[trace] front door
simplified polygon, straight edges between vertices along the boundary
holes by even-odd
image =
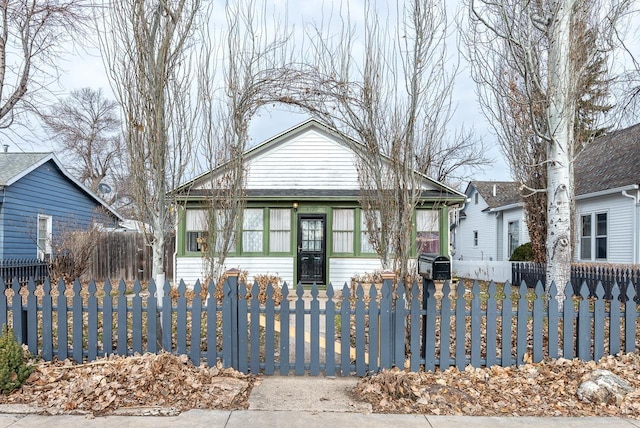
[[[313,283],[320,284],[325,284],[325,261],[326,257],[325,222],[325,215],[298,214],[297,260],[297,270],[298,282],[309,284]]]

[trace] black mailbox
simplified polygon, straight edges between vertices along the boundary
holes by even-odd
[[[451,265],[449,257],[432,254],[421,254],[418,258],[418,272],[424,279],[441,280],[451,280]]]

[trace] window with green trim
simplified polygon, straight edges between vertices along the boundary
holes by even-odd
[[[263,209],[245,209],[243,221],[242,240],[242,252],[249,253],[253,252],[258,253],[263,251],[263,234],[264,230]]]
[[[355,209],[333,209],[333,253],[353,253],[354,249],[354,245]]]
[[[439,254],[439,211],[435,210],[416,210],[416,252],[418,255],[424,253],[435,254]]]
[[[201,252],[206,241],[208,227],[207,226],[207,211],[200,209],[188,209],[186,212],[186,251],[191,252]]]
[[[361,214],[361,253],[372,254],[376,253],[376,251],[371,241],[372,241],[370,230],[379,236],[381,225],[380,211],[372,211],[368,212],[362,209]]]
[[[269,227],[270,231],[269,242],[269,251],[273,253],[283,252],[282,253],[290,252],[291,246],[291,213],[290,209],[279,209],[271,208],[269,214]]]

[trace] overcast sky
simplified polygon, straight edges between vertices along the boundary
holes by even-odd
[[[452,130],[474,128],[478,137],[484,139],[485,147],[489,149],[488,155],[496,160],[495,164],[473,178],[480,180],[510,180],[509,171],[481,112],[475,96],[474,85],[470,78],[468,69],[462,66],[457,79],[453,95],[456,111],[450,126]],[[107,95],[112,94],[102,61],[96,49],[86,49],[70,57],[62,65],[63,73],[60,81],[62,94],[85,87],[95,89],[102,88]],[[291,127],[307,119],[310,116],[275,107],[275,109],[263,110],[251,125],[252,144],[258,143]],[[282,1],[273,1],[273,7],[282,15],[288,9],[289,25],[295,25],[295,31],[298,33],[313,20],[318,20],[322,13],[334,3],[338,5],[340,0],[313,1],[291,2],[287,7]],[[50,144],[44,143],[42,149],[50,150],[54,147]],[[453,16],[455,7],[450,7],[449,18]],[[450,49],[456,49],[453,45]]]

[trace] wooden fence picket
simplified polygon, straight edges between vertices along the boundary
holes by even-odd
[[[625,352],[628,353],[637,351],[635,342],[636,334],[636,326],[637,312],[635,299],[636,295],[636,289],[632,282],[628,282],[627,285],[625,307]]]
[[[82,352],[83,348],[83,323],[82,298],[80,294],[81,286],[79,279],[75,279],[73,286],[73,290],[74,294],[72,298],[72,354],[73,358],[77,363],[81,363],[83,360]]]
[[[289,375],[290,369],[290,303],[288,299],[289,291],[286,281],[282,286],[281,290],[282,298],[280,304],[279,315],[280,313],[280,345],[279,350],[280,362],[279,373],[285,376]],[[327,318],[329,317],[329,302],[327,302]],[[329,337],[329,328],[327,329],[327,337]],[[330,321],[327,320],[327,328]],[[332,326],[334,321],[332,317]],[[330,337],[333,337],[333,334]]]
[[[246,373],[248,371],[249,363],[249,335],[248,312],[247,289],[246,284],[243,282],[239,284],[238,291],[240,297],[238,301],[238,343],[239,361],[238,370]],[[216,314],[215,305],[212,312],[213,314],[213,327],[215,327]],[[214,329],[212,330],[212,336],[215,344],[217,335]],[[214,356],[212,362],[216,361]]]
[[[621,319],[620,287],[617,281],[612,288],[612,297],[609,308],[609,347],[608,349],[609,355],[617,355],[620,351],[621,347],[620,334],[619,328]]]
[[[342,290],[342,300],[340,308],[341,322],[341,341],[340,339],[341,351],[340,370],[342,376],[347,376],[350,372],[350,324],[349,322],[351,318],[350,303],[350,291],[345,283]],[[302,370],[299,372],[296,365],[296,374],[303,374]],[[297,355],[301,355],[297,353],[298,348],[296,347],[296,355]],[[296,356],[296,362],[299,358]],[[296,313],[296,317],[298,317],[298,313]],[[296,346],[298,344],[296,338]],[[296,322],[296,329],[298,328]]]
[[[67,359],[68,354],[68,350],[67,309],[67,299],[65,295],[66,290],[66,286],[63,280],[60,279],[57,286],[58,295],[57,302],[57,338],[58,344],[57,355],[58,359],[63,360]],[[14,310],[18,306],[13,306]]]
[[[471,345],[470,364],[477,367],[481,365],[480,353],[482,337],[481,336],[481,317],[482,315],[480,305],[480,291],[478,281],[474,281],[471,291],[472,291],[471,308]]]

